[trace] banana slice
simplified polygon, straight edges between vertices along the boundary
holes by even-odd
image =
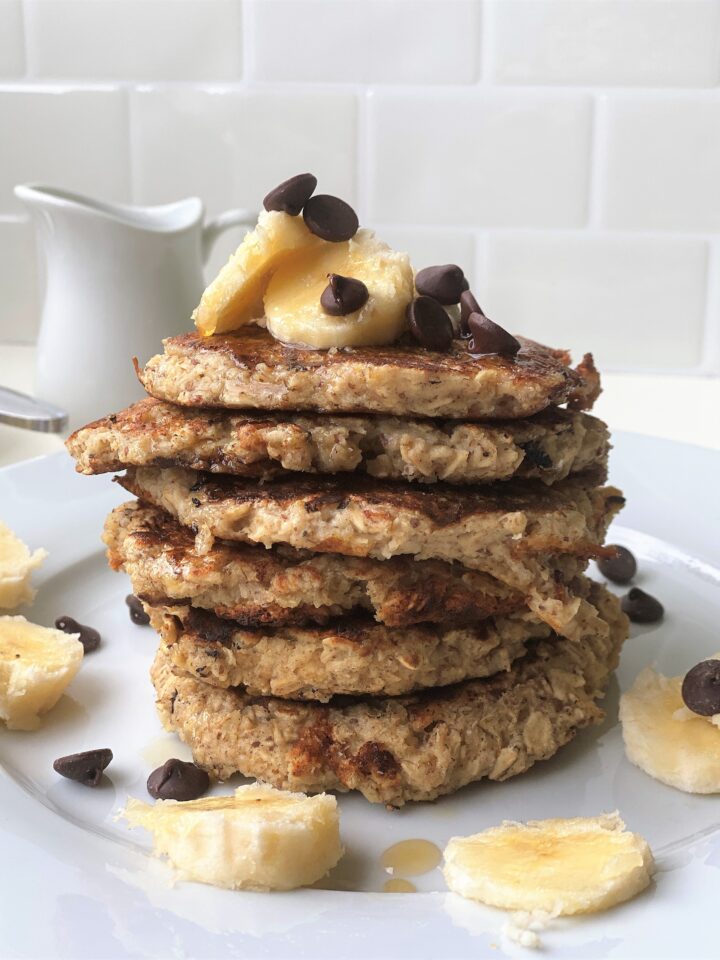
[[[235,330],[263,316],[263,294],[274,271],[292,254],[301,250],[321,247],[324,242],[310,232],[301,217],[294,217],[280,211],[263,212],[259,216],[257,226],[244,237],[243,241],[212,283],[204,291],[199,305],[193,313],[196,328],[204,336]]]
[[[603,910],[634,896],[650,883],[654,859],[644,838],[625,830],[625,825],[616,812],[595,818],[552,819],[524,824],[506,821],[501,825],[470,837],[451,839],[446,848],[444,873],[449,889],[461,895],[503,909],[527,911],[541,911],[554,915],[565,915]]]
[[[637,677],[632,688],[621,697],[619,713],[626,753],[629,760],[655,779],[685,792],[705,794],[720,792],[720,731],[713,717],[701,717],[687,710],[681,696],[682,676],[668,678],[650,667],[646,667]]]
[[[77,634],[67,634],[59,630],[42,627],[29,622],[22,616],[1,616],[0,621],[0,717],[11,730],[34,730],[40,725],[40,717],[55,705],[78,670],[83,657],[83,647]]]
[[[153,806],[131,798],[122,814],[132,827],[141,826],[153,833],[155,854],[167,856],[184,878],[231,889],[288,890],[311,884],[325,876],[342,856],[336,798],[326,794],[310,797],[256,784],[238,787],[233,795],[184,802],[158,800]]]
[[[24,603],[31,602],[36,594],[30,583],[31,572],[41,564],[47,555],[45,549],[38,549],[31,553],[27,546],[4,524],[0,522],[0,609],[12,610]]]
[[[406,328],[405,310],[413,295],[413,274],[408,255],[394,251],[368,230],[360,230],[351,241],[327,244],[303,251],[290,258],[274,273],[265,293],[265,315],[268,329],[275,338],[284,342],[322,349],[372,345],[384,345],[395,341]],[[363,308],[345,316],[331,316],[322,311],[320,297],[328,282],[327,277],[330,272],[362,281],[368,289],[369,297]]]

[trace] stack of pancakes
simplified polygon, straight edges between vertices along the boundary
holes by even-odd
[[[506,779],[551,756],[581,728],[602,718],[596,700],[603,695],[628,628],[615,597],[583,575],[589,559],[600,555],[608,523],[624,502],[618,490],[604,485],[609,444],[606,426],[586,413],[600,388],[590,357],[574,370],[566,354],[523,339],[517,356],[472,356],[460,338],[443,354],[412,344],[325,351],[284,346],[258,326],[235,333],[173,337],[139,374],[150,398],[77,431],[67,443],[83,474],[126,470],[117,481],[137,498],[110,513],[104,534],[111,566],[127,571],[161,641],[151,674],[163,723],[190,745],[196,762],[223,780],[237,771],[292,790],[360,790],[369,800],[395,805],[438,797],[479,778]]]

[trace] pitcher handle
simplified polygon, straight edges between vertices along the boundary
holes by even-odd
[[[210,220],[204,225],[202,233],[202,253],[203,263],[207,262],[213,246],[221,233],[233,227],[244,226],[251,230],[257,219],[258,213],[242,209],[233,209],[225,212]]]

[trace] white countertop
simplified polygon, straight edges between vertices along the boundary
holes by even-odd
[[[592,412],[608,423],[612,430],[622,430],[646,434],[720,449],[720,378],[715,377],[646,375],[642,374],[603,374],[603,393]],[[62,449],[62,440],[59,436],[38,433],[0,425],[0,467]],[[33,388],[34,348],[30,346],[0,346],[0,384],[31,394]]]

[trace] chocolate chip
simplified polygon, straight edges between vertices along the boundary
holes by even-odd
[[[710,716],[720,713],[720,659],[711,659],[699,663],[690,670],[684,678],[681,690],[682,697],[687,707],[695,713],[704,716]]]
[[[112,749],[102,748],[69,755],[56,759],[53,764],[53,769],[62,776],[87,786],[94,787],[98,785],[102,777],[104,771],[113,759]]]
[[[461,268],[453,263],[428,267],[419,271],[415,278],[415,286],[418,294],[431,297],[444,305],[450,305],[459,303],[463,292],[468,289],[468,283]]]
[[[473,313],[477,313],[483,316],[485,315],[471,291],[467,290],[460,295],[460,336],[466,338],[470,336],[468,325],[469,316]]]
[[[627,584],[632,580],[637,571],[637,562],[631,551],[621,545],[611,545],[615,552],[614,556],[604,557],[597,560],[597,565],[601,573],[608,579],[614,583],[621,584]]]
[[[178,759],[169,759],[163,765],[152,772],[147,781],[147,791],[155,799],[186,801],[196,799],[206,792],[210,783],[208,774],[193,763],[189,762],[184,762]]]
[[[317,185],[317,178],[311,174],[305,173],[293,177],[283,182],[268,193],[264,199],[263,204],[266,211],[277,211],[284,212],[292,216],[297,216],[311,196]]]
[[[305,205],[303,211],[303,218],[309,230],[314,234],[327,241],[338,242],[348,240],[357,233],[359,222],[355,211],[344,201],[336,197],[328,195],[317,195],[310,198]]]
[[[507,331],[482,314],[474,312],[469,315],[467,324],[471,339],[468,345],[468,350],[472,355],[479,356],[490,354],[496,354],[506,356],[515,356],[520,349],[520,343]]]
[[[323,311],[332,316],[345,316],[358,310],[367,302],[369,295],[366,285],[360,280],[336,274],[328,274],[329,283],[321,295],[320,301]]]
[[[146,613],[141,601],[133,594],[126,596],[125,601],[129,609],[129,612],[132,622],[138,625],[146,625],[150,623],[150,616]]]
[[[412,334],[422,346],[430,350],[441,351],[447,351],[452,343],[453,335],[452,324],[446,312],[438,301],[427,296],[420,296],[413,300],[407,307],[406,314]]]
[[[98,631],[88,626],[81,624],[69,616],[61,616],[55,620],[55,627],[63,632],[71,634],[79,634],[79,640],[83,646],[85,653],[93,651],[100,645],[101,637]]]
[[[632,588],[621,602],[622,609],[634,623],[653,623],[662,619],[664,614],[664,608],[657,599],[638,588]]]
[[[553,465],[552,459],[544,449],[539,441],[529,441],[520,445],[525,454],[525,459],[527,463],[542,469],[550,469]]]

